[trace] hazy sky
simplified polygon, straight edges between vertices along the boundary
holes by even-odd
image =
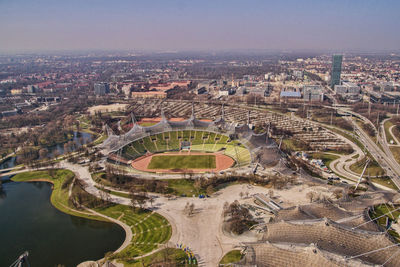
[[[272,49],[309,50],[400,50],[400,0],[259,0],[158,0],[146,0],[140,1],[126,0],[0,0],[0,51],[25,50],[137,49],[188,50]]]

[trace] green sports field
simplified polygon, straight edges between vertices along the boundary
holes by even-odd
[[[215,155],[167,155],[169,156],[161,155],[153,156],[148,166],[148,169],[212,169],[216,167],[216,160]]]

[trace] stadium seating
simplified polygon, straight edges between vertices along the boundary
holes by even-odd
[[[148,152],[154,153],[159,152],[179,150],[181,142],[186,140],[191,142],[191,151],[199,151],[214,152],[221,151],[226,155],[232,157],[240,165],[249,164],[251,161],[251,156],[249,150],[237,140],[231,141],[228,136],[218,133],[196,130],[178,130],[176,131],[168,131],[154,135],[145,137],[139,140],[133,142],[123,148],[122,154],[126,159],[131,160],[141,156]]]

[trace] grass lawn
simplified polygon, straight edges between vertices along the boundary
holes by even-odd
[[[190,196],[194,195],[205,194],[205,190],[204,190],[200,188],[196,188],[194,185],[194,180],[188,179],[170,179],[172,180],[167,180],[168,184],[168,188],[176,195],[179,196],[183,195]]]
[[[194,263],[188,264],[188,258],[186,254],[183,250],[174,248],[166,248],[148,256],[138,260],[129,262],[124,262],[126,267],[132,267],[155,266],[197,266],[197,261]]]
[[[128,198],[130,197],[130,194],[129,193],[119,192],[103,188],[96,186],[96,188],[104,192],[108,193],[112,195]]]
[[[395,159],[399,164],[400,162],[400,147],[391,146],[389,147]]]
[[[391,221],[397,221],[397,218],[399,218],[400,212],[399,210],[395,211],[392,211],[400,207],[396,206],[392,207],[391,205],[381,204],[380,205],[374,206],[373,212],[371,209],[370,216],[373,219],[383,215],[386,214],[386,215],[376,220],[376,223],[385,228],[386,226],[386,218],[387,218]],[[397,242],[400,242],[400,237],[398,233],[393,230],[389,229],[388,232]]]
[[[151,122],[141,122],[143,123],[139,122],[139,125],[143,127],[146,127],[155,125],[157,123]]]
[[[299,141],[294,139],[283,139],[282,142],[284,147],[289,150],[294,151],[299,151],[306,150],[306,146]]]
[[[375,160],[371,160],[371,162],[369,163],[364,175],[368,175],[369,174],[371,176],[384,175],[384,171]],[[364,157],[363,159],[359,160],[350,166],[350,170],[358,174],[362,174],[360,173],[362,172],[366,162],[366,158]]]
[[[387,143],[391,144],[390,143],[390,142],[392,139],[394,143],[394,141],[392,135],[390,133],[389,128],[394,124],[390,121],[392,120],[389,120],[385,122],[384,127],[386,138]]]
[[[53,189],[50,200],[53,206],[63,212],[69,214],[76,216],[90,219],[94,219],[103,221],[106,219],[96,216],[87,214],[86,212],[79,212],[69,205],[69,198],[68,196],[69,186],[72,181],[74,177],[74,173],[68,170],[59,169],[47,170],[25,172],[14,175],[11,180],[17,182],[41,181],[45,181],[49,182],[53,184]]]
[[[159,214],[149,211],[133,211],[131,207],[120,205],[113,205],[106,207],[97,208],[94,210],[113,218],[118,219],[131,227],[133,235],[131,243],[129,246],[119,253],[111,256],[112,259],[118,259],[125,263],[135,263],[134,257],[136,257],[150,252],[158,247],[159,245],[167,242],[171,236],[172,232],[171,226],[167,220]]]
[[[329,167],[329,164],[333,161],[339,158],[340,157],[335,155],[324,153],[311,153],[310,156],[314,159],[321,159],[324,163],[325,165]]]
[[[399,140],[400,139],[400,135],[399,128],[400,127],[397,126],[393,127],[392,132],[394,136],[395,137]]]
[[[241,260],[242,256],[240,250],[232,250],[225,254],[223,258],[221,259],[220,264],[228,264],[237,262]]]
[[[208,169],[215,168],[216,164],[215,155],[174,155],[164,156],[158,155],[160,156],[153,156],[148,166],[149,169]]]
[[[101,135],[95,140],[93,142],[94,145],[98,145],[100,144],[107,139],[108,136],[104,134]]]
[[[375,183],[380,184],[384,186],[388,187],[395,190],[398,190],[397,186],[393,183],[391,179],[387,177],[380,177],[378,178],[371,178],[371,181]]]

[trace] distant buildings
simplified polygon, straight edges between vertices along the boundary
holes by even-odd
[[[10,91],[12,95],[18,95],[22,94],[23,90],[22,92],[22,89],[11,89],[11,91]]]
[[[324,97],[323,89],[322,86],[318,85],[304,85],[303,90],[303,97],[305,101],[323,101]]]
[[[293,72],[293,76],[298,79],[303,79],[303,77],[304,75],[302,70],[294,70]]]
[[[357,84],[348,82],[344,82],[340,85],[335,85],[334,88],[336,94],[343,95],[360,94],[361,91],[359,86]]]
[[[30,94],[38,92],[39,87],[35,85],[28,85],[27,88],[27,93],[31,93]]]
[[[18,110],[16,109],[12,110],[2,111],[1,113],[1,117],[4,117],[2,118],[7,117],[14,116],[18,114]]]
[[[290,89],[285,89],[285,91],[281,91],[280,94],[280,99],[284,101],[299,101],[297,100],[301,99],[301,95],[300,91],[298,91],[294,88],[288,88]]]
[[[399,84],[397,84],[393,82],[384,82],[380,84],[379,83],[379,87],[380,91],[387,92],[396,91],[400,88]]]
[[[332,58],[332,62],[331,81],[331,88],[333,89],[335,86],[340,84],[341,71],[342,65],[342,55],[333,55]]]
[[[108,83],[103,82],[101,83],[95,83],[94,86],[94,93],[97,95],[104,95],[109,93],[110,91],[110,87]]]
[[[132,92],[131,95],[132,98],[165,98],[167,97],[167,93],[166,92],[158,91],[148,91],[146,92]]]

